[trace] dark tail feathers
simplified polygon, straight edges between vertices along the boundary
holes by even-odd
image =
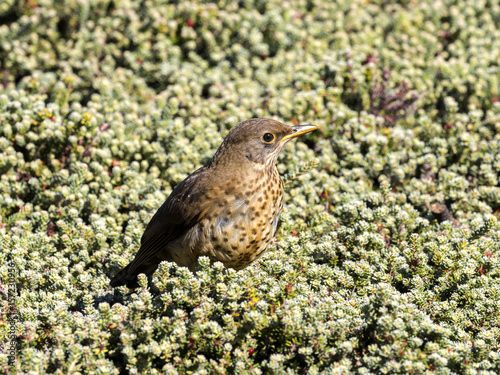
[[[134,272],[130,272],[130,267],[132,264],[132,262],[113,277],[110,282],[110,287],[115,287],[125,285],[129,288],[136,288],[139,286],[137,276],[142,273],[146,274],[148,278],[148,284],[151,285],[152,277],[153,274],[159,265],[157,264],[142,265],[135,268]]]

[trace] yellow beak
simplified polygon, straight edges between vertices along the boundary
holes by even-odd
[[[294,130],[294,133],[288,135],[282,138],[280,142],[284,142],[301,135],[315,130],[319,127],[313,125],[305,124],[307,125],[302,125],[294,126],[290,127]]]

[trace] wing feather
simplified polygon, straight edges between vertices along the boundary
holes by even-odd
[[[138,273],[147,266],[151,266],[151,263],[158,262],[157,257],[161,252],[165,250],[170,242],[174,241],[183,235],[199,222],[206,215],[207,211],[203,204],[195,204],[200,201],[200,197],[206,192],[206,182],[208,178],[207,167],[202,167],[190,175],[176,187],[168,198],[155,214],[147,226],[145,231],[141,239],[141,246],[133,261],[115,276],[111,281],[112,286],[127,284],[132,285]],[[153,265],[151,274],[156,269]]]

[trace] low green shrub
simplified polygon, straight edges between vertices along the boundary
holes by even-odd
[[[2,303],[0,322],[0,366],[5,373],[149,373],[275,373],[383,373],[496,374],[500,372],[500,223],[500,69],[500,6],[493,1],[350,2],[305,1],[191,2],[139,1],[8,1],[0,4],[0,188],[0,272]],[[321,129],[285,147],[277,166],[286,181],[285,207],[275,242],[260,260],[239,273],[202,259],[196,276],[172,263],[162,262],[153,279],[157,291],[147,289],[145,277],[136,291],[107,286],[111,277],[134,257],[147,222],[179,181],[209,160],[230,128],[250,117],[272,117],[289,124],[314,123]],[[436,220],[429,207],[433,202],[444,202],[460,225]],[[9,341],[17,342],[15,364],[9,367]]]

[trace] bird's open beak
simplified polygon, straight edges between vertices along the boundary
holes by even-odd
[[[307,125],[302,125],[294,126],[290,127],[294,130],[294,133],[288,135],[282,138],[280,142],[283,142],[291,139],[306,133],[316,130],[318,127],[314,125],[310,125],[306,124]]]

